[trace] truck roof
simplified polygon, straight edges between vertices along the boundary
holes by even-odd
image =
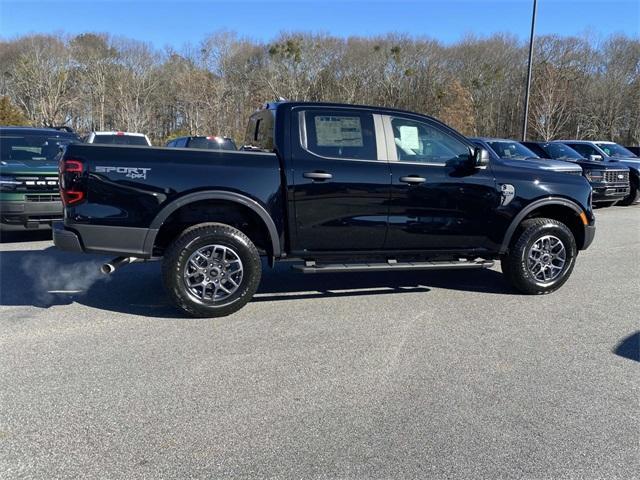
[[[503,138],[485,137],[469,137],[468,136],[469,140],[475,141],[494,142],[512,142],[521,143],[520,141],[516,140]]]
[[[610,144],[614,144],[616,143],[612,141],[600,140],[552,140],[555,142],[568,143],[587,144],[591,143]]]
[[[13,133],[25,135],[49,135],[70,136],[77,137],[74,133],[64,130],[53,128],[36,127],[20,126],[0,126],[0,130],[4,133]]]
[[[260,108],[257,111],[268,109],[269,110],[275,110],[282,106],[296,107],[297,106],[307,106],[349,108],[369,109],[378,111],[394,113],[399,113],[425,117],[441,123],[438,119],[428,115],[417,112],[390,107],[355,104],[350,104],[331,102],[292,101],[285,101],[267,102]]]

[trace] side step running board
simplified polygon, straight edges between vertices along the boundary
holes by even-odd
[[[445,261],[423,262],[403,262],[401,263],[391,260],[387,262],[373,263],[333,264],[317,264],[312,261],[307,261],[302,265],[295,265],[291,268],[308,274],[315,273],[361,272],[378,271],[434,270],[478,269],[485,269],[490,268],[494,265],[493,261],[482,260],[478,261]]]

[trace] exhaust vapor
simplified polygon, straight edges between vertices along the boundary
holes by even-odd
[[[108,281],[110,277],[101,273],[100,268],[103,262],[97,260],[69,264],[58,261],[52,258],[43,257],[38,255],[28,255],[22,262],[21,267],[25,275],[32,280],[31,286],[36,297],[41,303],[50,304],[54,302],[54,295],[72,295],[85,294],[97,281]]]

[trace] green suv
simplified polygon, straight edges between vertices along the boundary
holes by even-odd
[[[62,129],[18,127],[0,127],[0,231],[47,229],[51,227],[52,221],[62,220],[62,205],[58,185],[58,156],[63,146],[80,141],[72,131]]]

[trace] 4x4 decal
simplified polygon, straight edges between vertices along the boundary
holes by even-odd
[[[95,172],[100,173],[110,173],[123,174],[127,177],[133,179],[147,179],[147,173],[151,171],[151,168],[131,167],[125,167],[103,166],[95,166]]]

